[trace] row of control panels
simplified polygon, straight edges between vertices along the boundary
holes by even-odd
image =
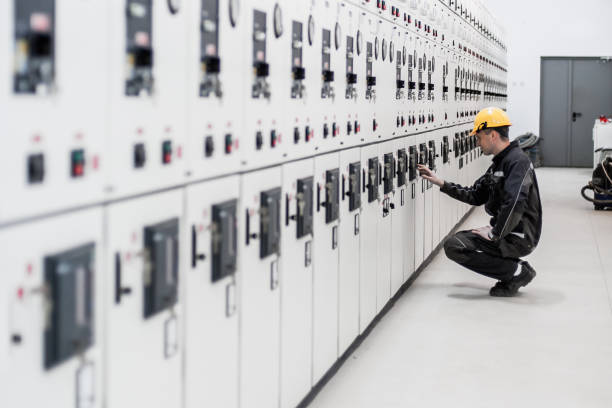
[[[382,141],[237,175],[217,178],[159,192],[30,221],[0,229],[0,246],[11,249],[11,255],[0,259],[0,322],[0,378],[8,403],[31,408],[52,400],[56,407],[117,408],[141,404],[159,407],[296,407],[324,375],[435,250],[468,210],[470,206],[451,199],[419,175],[417,165],[425,165],[442,177],[468,186],[489,166],[467,124]]]
[[[504,108],[507,98],[505,52],[498,29],[484,8],[475,1],[399,0],[378,1],[314,0],[309,2],[226,0],[190,0],[180,1],[124,0],[110,3],[85,0],[69,7],[61,0],[13,0],[2,3],[0,15],[8,33],[0,39],[0,78],[0,109],[8,114],[0,125],[3,134],[11,134],[8,149],[13,153],[0,163],[0,180],[9,198],[0,202],[0,224],[173,187],[198,180],[252,170],[382,140],[468,123],[483,106],[495,105]]]

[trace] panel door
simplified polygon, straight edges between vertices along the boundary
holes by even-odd
[[[312,378],[312,320],[313,306],[312,301],[313,289],[313,207],[314,181],[313,177],[314,163],[313,159],[308,159],[283,165],[283,192],[281,217],[282,221],[281,250],[281,268],[283,275],[280,281],[281,309],[280,333],[281,359],[280,377],[281,381],[281,407],[295,407],[310,389]]]
[[[184,233],[185,250],[181,254],[186,270],[182,285],[184,296],[185,324],[184,330],[185,348],[185,404],[187,408],[205,406],[238,407],[238,315],[236,302],[237,244],[237,218],[241,214],[237,212],[240,184],[239,176],[232,176],[189,186],[186,190],[186,226]]]

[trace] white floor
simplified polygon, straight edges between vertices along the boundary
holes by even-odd
[[[591,171],[587,169],[537,169],[544,209],[544,228],[539,247],[528,259],[538,273],[536,279],[515,298],[492,298],[487,294],[494,281],[470,272],[449,261],[442,251],[382,320],[309,406],[318,408],[397,407],[563,407],[612,408],[612,212],[596,212],[580,196],[580,187],[590,179]],[[483,209],[477,209],[464,224],[463,229],[485,225],[488,220]]]

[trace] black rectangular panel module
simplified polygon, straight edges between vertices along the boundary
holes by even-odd
[[[322,31],[322,72],[325,77],[326,72],[331,72],[331,34],[330,30],[324,29]]]
[[[36,94],[41,86],[50,90],[55,80],[55,39],[56,35],[55,24],[55,0],[14,0],[14,50],[15,54],[14,65],[13,88],[15,93],[24,94]]]
[[[373,73],[373,46],[371,42],[367,42],[366,49],[366,73],[368,78],[374,76]]]
[[[326,171],[326,192],[325,213],[326,223],[330,223],[338,219],[339,213],[339,169],[335,169]]]
[[[449,143],[449,138],[448,136],[444,136],[443,138],[442,147],[443,159],[443,163],[448,163],[449,161],[449,152],[450,148]]]
[[[296,213],[297,223],[297,239],[312,233],[313,227],[313,177],[306,177],[308,178],[299,179],[297,185]]]
[[[303,23],[296,21],[292,21],[292,57],[291,62],[293,68],[299,68],[303,66],[302,55],[303,57]],[[303,78],[294,78],[297,79],[305,79]],[[295,75],[295,69],[294,72]]]
[[[397,179],[397,183],[398,187],[404,186],[406,183],[406,177],[408,162],[408,158],[406,152],[404,148],[398,150],[398,156]]]
[[[379,171],[378,157],[368,159],[368,176],[366,185],[368,189],[368,202],[372,202],[378,199]]]
[[[237,222],[236,218],[237,210],[237,200],[233,199],[219,204],[213,205],[212,210],[212,223],[211,246],[212,260],[211,265],[212,269],[211,278],[213,282],[234,274],[237,266]]]
[[[178,292],[178,274],[179,222],[176,217],[158,224],[145,227],[144,232],[144,245],[146,253],[144,267],[144,317],[148,318],[172,306],[177,302]]]
[[[349,165],[349,211],[353,211],[361,207],[361,203],[361,162],[356,162]]]
[[[433,141],[429,141],[428,146],[429,144],[428,159],[428,167],[432,170],[436,170],[435,159],[437,157],[436,146],[435,141],[431,140]]]
[[[275,188],[260,193],[260,258],[264,258],[274,253],[278,254],[280,245],[280,208],[281,188]]]
[[[460,138],[458,133],[456,133],[454,139],[453,145],[454,157],[457,158],[458,158],[461,153],[460,142]]]
[[[389,194],[393,189],[393,182],[395,174],[395,161],[393,153],[388,153],[384,155],[384,161],[383,184],[383,194]]]
[[[267,28],[266,13],[258,10],[253,10],[253,63],[256,68],[258,63],[262,63],[266,62],[266,42]]]
[[[87,349],[94,342],[94,302],[95,244],[90,243],[67,251],[45,257],[44,262],[44,277],[50,311],[44,334],[44,367],[48,369]]]
[[[207,62],[207,57],[218,57],[219,35],[219,0],[200,0],[202,1],[200,29],[201,34],[200,45],[200,54],[203,62]]]
[[[408,165],[409,175],[409,181],[412,181],[416,179],[417,173],[417,169],[418,159],[417,150],[416,146],[410,146],[409,149],[409,161]]]
[[[419,151],[418,164],[423,165],[427,165],[428,157],[428,151],[427,146],[424,142],[419,145]]]
[[[138,96],[144,93],[151,95],[154,87],[153,68],[154,61],[153,40],[152,36],[153,32],[153,15],[152,0],[128,0],[126,14],[126,68],[125,91],[125,96]]]
[[[349,36],[347,36],[346,41],[346,68],[347,78],[349,78],[349,74],[353,74],[354,68],[354,41],[353,37]],[[349,83],[351,83],[350,80]]]

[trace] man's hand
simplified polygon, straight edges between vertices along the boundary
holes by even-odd
[[[484,226],[477,229],[473,229],[471,232],[485,239],[490,241],[489,234],[489,233],[492,229],[492,227],[490,226]]]
[[[427,166],[418,164],[418,168],[419,174],[425,179],[440,187],[444,186],[444,180],[441,179],[434,174]]]

